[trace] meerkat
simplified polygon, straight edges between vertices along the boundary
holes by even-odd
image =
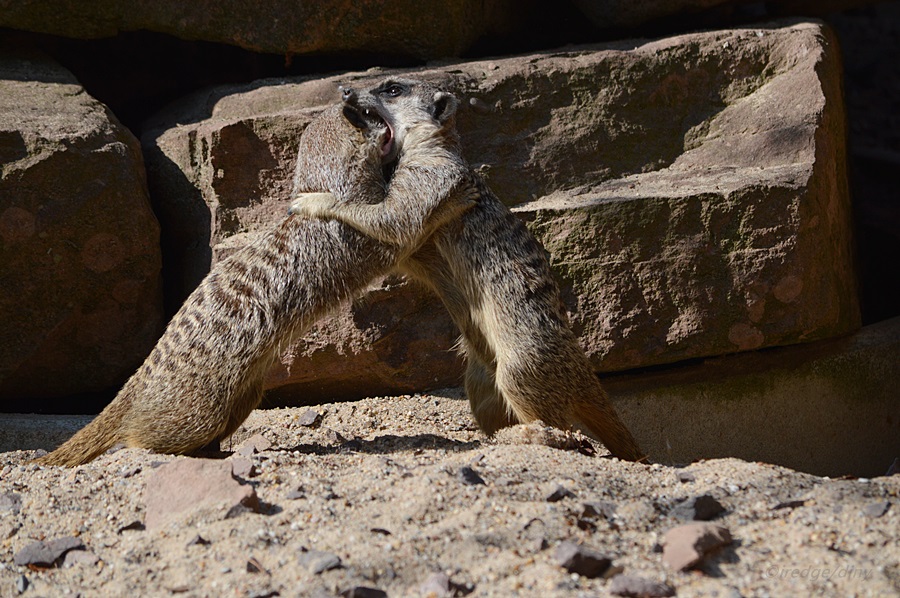
[[[437,228],[475,205],[459,183],[467,180],[467,167],[458,155],[452,121],[458,103],[454,96],[428,86],[418,95],[393,96],[395,89],[385,88],[383,101],[367,106],[352,92],[344,92],[343,101],[314,119],[301,136],[294,186],[299,197],[353,203],[353,217],[367,224],[368,236],[335,220],[310,219],[292,214],[262,237],[213,268],[172,319],[151,354],[98,417],[54,451],[36,460],[39,464],[72,466],[90,461],[117,443],[168,453],[191,453],[231,435],[262,399],[264,377],[283,348],[325,314],[361,292],[375,279],[388,273]],[[377,111],[387,106],[404,124],[393,128]],[[396,167],[387,186],[382,168],[396,159]]]
[[[420,249],[399,264],[399,270],[429,286],[441,298],[462,334],[461,347],[467,361],[464,385],[476,423],[489,436],[505,426],[539,420],[565,431],[575,426],[603,443],[614,456],[629,460],[640,460],[646,457],[615,410],[570,327],[566,310],[544,248],[524,225],[493,193],[478,174],[469,170],[470,183],[476,191],[477,205],[470,211],[438,228]],[[364,220],[358,219],[354,204],[333,202],[326,208],[320,198],[309,202],[299,197],[290,210],[336,219],[368,235],[375,233]],[[409,95],[426,88],[419,81],[401,80],[390,83]],[[405,117],[385,106],[386,117],[397,127]]]

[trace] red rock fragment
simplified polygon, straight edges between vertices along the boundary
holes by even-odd
[[[158,468],[148,477],[144,500],[146,506],[145,525],[148,530],[158,529],[186,514],[200,508],[224,507],[223,513],[230,513],[245,509],[258,512],[259,500],[252,486],[240,483],[232,474],[232,464],[228,461],[182,458],[171,462]]]
[[[722,526],[706,523],[693,523],[676,527],[668,531],[663,538],[663,562],[672,569],[683,571],[699,565],[710,553],[723,546],[730,544],[732,540],[729,530]]]

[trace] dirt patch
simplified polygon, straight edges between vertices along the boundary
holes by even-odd
[[[157,529],[145,529],[147,483],[159,469],[181,458],[134,449],[119,450],[75,469],[41,468],[27,463],[34,451],[0,453],[0,595],[9,596],[117,595],[122,596],[309,596],[368,595],[363,588],[382,590],[391,596],[456,595],[591,596],[651,587],[662,596],[668,587],[679,595],[895,595],[900,589],[900,476],[834,480],[766,464],[722,458],[683,466],[627,463],[607,456],[602,446],[543,432],[537,426],[505,432],[498,441],[488,440],[475,429],[466,400],[450,392],[316,406],[312,415],[304,409],[257,410],[235,436],[229,460],[258,497],[257,509],[205,505],[174,514],[171,522]],[[728,530],[731,542],[705,553],[697,566],[680,573],[664,563],[663,536],[700,511],[678,505],[708,495],[725,509],[712,511],[713,523]],[[32,553],[55,562],[25,564]],[[593,564],[573,573],[572,558]]]

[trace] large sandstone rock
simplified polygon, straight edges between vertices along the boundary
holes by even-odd
[[[154,343],[162,322],[158,223],[150,207],[139,143],[101,104],[89,96],[67,70],[44,58],[0,55],[0,319],[0,400],[6,402],[37,397],[57,397],[94,392],[116,387],[136,368]]]
[[[851,257],[839,60],[833,35],[817,23],[784,23],[757,28],[693,34],[653,42],[635,41],[490,61],[464,63],[411,74],[444,80],[468,99],[458,121],[469,159],[486,174],[493,189],[526,220],[551,253],[576,330],[598,370],[624,369],[835,336],[857,329],[859,319]],[[153,194],[169,211],[163,227],[172,227],[170,254],[188,258],[188,287],[196,283],[212,256],[233,250],[242,237],[284,213],[296,137],[316,109],[336,99],[336,83],[385,76],[383,71],[313,81],[265,82],[246,88],[221,88],[196,97],[158,119],[145,138]],[[340,359],[346,385],[354,387],[354,363],[391,333],[386,326]],[[292,371],[322,365],[316,358],[324,350],[311,342],[307,357],[292,359]],[[413,335],[392,341],[393,347],[416,346],[415,357],[428,345],[428,336]],[[416,314],[398,304],[383,311],[426,320],[445,317],[442,312]],[[347,351],[355,334],[350,327],[332,353]],[[432,354],[447,350],[448,339],[434,341]],[[429,374],[418,383],[423,387],[440,382]]]
[[[822,15],[832,12],[874,3],[877,0],[782,0],[766,3],[765,7],[744,0],[572,0],[597,28],[606,30],[624,28],[631,28],[649,23],[671,28],[673,18],[682,28],[695,26],[714,20],[717,12],[720,18],[730,13],[737,13],[738,18],[745,15],[757,15],[761,12],[780,15]]]
[[[269,2],[197,2],[140,0],[129,2],[102,0],[74,5],[64,0],[18,0],[14,2],[0,2],[0,27],[85,39],[111,37],[123,32],[142,30],[169,34],[183,39],[225,43],[256,51],[287,55],[362,52],[429,59],[460,55],[481,37],[506,28],[516,19],[515,3],[505,0],[460,0],[423,4],[414,0],[384,2],[371,0],[299,2],[292,0]]]

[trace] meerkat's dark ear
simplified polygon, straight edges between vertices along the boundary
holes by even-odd
[[[429,110],[433,118],[442,124],[446,123],[456,112],[458,105],[458,100],[454,95],[443,91],[439,91],[434,94],[432,105]]]

